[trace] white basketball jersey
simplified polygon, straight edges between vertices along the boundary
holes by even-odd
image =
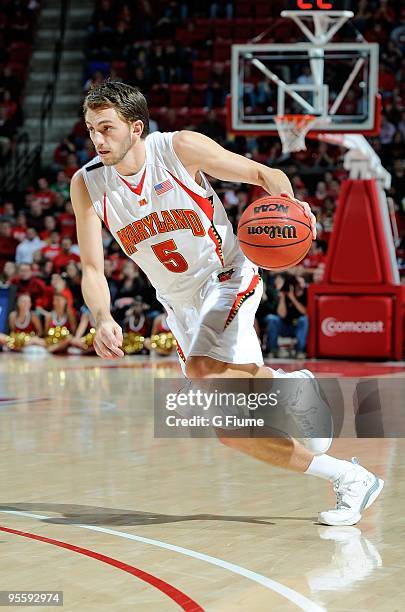
[[[194,295],[198,289],[214,272],[225,271],[233,266],[241,266],[246,262],[223,206],[205,176],[201,173],[203,183],[200,187],[189,174],[174,152],[172,141],[174,133],[154,132],[146,138],[146,159],[144,167],[134,176],[121,176],[113,166],[104,166],[98,156],[81,168],[82,174],[95,210],[127,255],[144,271],[159,294],[163,297],[177,301]]]

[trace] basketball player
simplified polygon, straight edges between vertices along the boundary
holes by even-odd
[[[288,374],[264,366],[259,342],[254,329],[254,316],[262,295],[262,283],[255,266],[243,255],[221,202],[206,178],[205,173],[218,179],[260,185],[271,195],[286,194],[293,198],[292,186],[284,173],[227,151],[204,135],[187,131],[148,134],[148,112],[146,100],[139,90],[122,83],[106,81],[89,90],[84,103],[84,115],[91,139],[98,155],[75,174],[71,183],[71,196],[76,218],[83,273],[82,287],[84,298],[98,325],[94,345],[98,356],[108,359],[123,358],[121,329],[110,314],[110,297],[104,270],[101,219],[126,253],[142,268],[156,289],[158,298],[168,314],[168,324],[176,338],[183,371],[189,380],[222,376],[284,378],[313,378],[308,369]],[[332,525],[353,525],[360,520],[363,509],[369,507],[382,490],[383,481],[353,461],[342,461],[325,454],[331,443],[331,438],[306,439],[308,448],[291,438],[244,438],[220,436],[223,442],[254,457],[280,467],[330,480],[337,494],[336,508],[319,514],[320,522]],[[309,219],[315,236],[315,219],[307,203],[300,203]],[[302,423],[306,416],[303,404]]]

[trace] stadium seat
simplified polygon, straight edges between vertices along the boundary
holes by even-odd
[[[273,11],[271,5],[271,3],[267,2],[259,2],[255,3],[255,16],[258,18],[263,18],[270,17]]]
[[[243,18],[247,18],[252,16],[252,3],[246,0],[239,0],[236,2],[235,13],[237,17],[239,17]]]
[[[206,84],[194,84],[191,89],[190,96],[190,107],[202,107],[206,105],[207,93],[207,88]]]
[[[229,39],[233,37],[233,21],[228,19],[215,19],[214,24],[215,38]]]
[[[269,29],[272,24],[272,20],[270,19],[266,19],[263,18],[259,19],[255,19],[253,25],[254,35],[257,36]],[[267,43],[267,38],[266,41]]]
[[[21,42],[16,42],[11,44],[8,52],[9,61],[24,64],[28,61],[31,54],[31,47],[29,44]]]
[[[216,108],[215,110],[217,117],[218,121],[220,121],[224,128],[226,128],[227,120],[227,111],[226,107],[222,107],[220,108]]]
[[[112,61],[111,66],[111,67],[116,73],[120,78],[125,79],[127,76],[127,62],[118,60],[114,61]]]
[[[209,79],[211,71],[211,62],[206,60],[202,61],[195,60],[197,61],[193,61],[193,71],[192,69],[193,77],[193,81],[196,83],[206,83]]]
[[[165,106],[169,103],[169,99],[168,86],[163,84],[154,84],[151,89],[148,98],[148,102],[150,106],[154,107]]]
[[[21,81],[25,80],[27,65],[22,63],[10,61],[7,65],[11,71],[14,76]]]
[[[214,42],[213,49],[213,62],[223,62],[231,59],[231,53],[232,39],[227,40],[219,40]]]
[[[180,130],[185,128],[189,126],[191,122],[190,111],[189,107],[183,107],[178,109],[177,108],[176,121],[174,126],[174,130]]]
[[[205,120],[208,111],[206,107],[202,107],[198,108],[194,108],[190,110],[189,119],[189,120],[192,125],[198,126]]]
[[[213,20],[209,19],[197,18],[195,21],[196,39],[200,40],[201,39],[205,40],[211,39],[212,35],[213,27]]]
[[[249,18],[239,18],[234,20],[234,25],[233,32],[234,38],[241,38],[247,40],[253,35],[254,31],[254,23],[253,19]]]
[[[170,84],[169,87],[169,94],[170,106],[176,108],[188,106],[189,100],[190,88],[190,84]]]

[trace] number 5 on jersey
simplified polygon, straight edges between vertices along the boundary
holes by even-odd
[[[177,246],[174,240],[170,239],[151,246],[157,258],[169,271],[177,273],[185,272],[188,268],[187,262],[181,254],[177,252]]]

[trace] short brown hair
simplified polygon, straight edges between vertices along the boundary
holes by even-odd
[[[130,122],[141,120],[144,125],[142,136],[144,139],[149,133],[149,113],[146,100],[144,96],[138,88],[118,81],[113,81],[108,79],[90,89],[84,101],[83,108],[84,115],[89,109],[94,110],[100,108],[113,107],[123,120]]]

